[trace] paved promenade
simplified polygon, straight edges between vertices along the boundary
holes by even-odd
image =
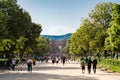
[[[82,74],[81,71],[80,65],[76,63],[70,62],[72,63],[67,63],[63,66],[61,63],[57,65],[57,64],[52,65],[51,63],[37,63],[37,64],[34,68],[33,66],[33,71],[31,72],[26,71],[26,67],[23,71],[7,71],[0,73],[0,80],[120,80],[120,75],[116,73],[112,74],[114,73],[109,73],[103,72],[98,69],[96,74],[93,74],[93,72],[90,74],[88,74],[86,70],[85,74]]]

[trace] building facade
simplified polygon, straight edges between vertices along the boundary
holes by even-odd
[[[63,51],[64,46],[65,47],[67,40],[55,41],[57,40],[51,40],[50,47],[51,47],[50,54],[52,55],[56,55],[60,56],[64,54],[66,53]]]

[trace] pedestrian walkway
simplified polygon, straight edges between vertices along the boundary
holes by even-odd
[[[26,71],[26,69],[25,69],[22,71],[6,71],[2,73],[0,73],[0,80],[120,80],[120,75],[115,73],[109,73],[103,72],[99,70],[98,69],[96,74],[93,74],[93,72],[90,74],[88,74],[87,70],[83,75],[79,64],[77,63],[69,62],[71,63],[67,63],[63,66],[61,63],[57,65],[57,64],[52,65],[52,63],[37,63],[37,64],[34,68],[33,66],[33,71],[31,72]]]

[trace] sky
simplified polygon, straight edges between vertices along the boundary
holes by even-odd
[[[41,24],[42,26],[42,30],[41,34],[44,35],[61,35],[69,33],[73,33],[77,31],[76,30],[80,27],[81,21],[83,19],[87,18],[92,9],[96,6],[96,4],[103,2],[112,2],[119,3],[120,5],[120,0],[18,0],[18,6],[19,4],[21,8],[22,8],[28,12],[29,12],[30,15],[32,19],[32,22],[34,22],[38,24]]]

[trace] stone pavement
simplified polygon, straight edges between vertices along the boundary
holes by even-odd
[[[120,74],[114,73],[108,73],[101,71],[98,69],[97,68],[97,73],[95,74],[93,74],[93,72],[90,74],[87,73],[87,69],[85,73],[86,74],[82,74],[80,66],[78,63],[72,63],[74,62],[67,63],[63,66],[61,63],[57,65],[57,64],[52,65],[51,63],[39,63],[39,61],[35,67],[33,67],[33,71],[31,72],[26,71],[26,67],[23,71],[7,71],[0,73],[0,80],[120,80]]]

